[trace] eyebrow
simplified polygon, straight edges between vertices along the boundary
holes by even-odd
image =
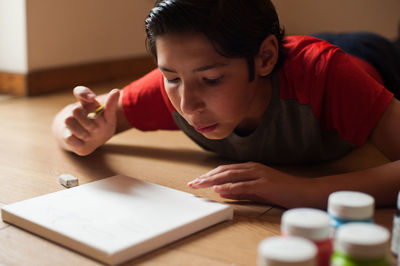
[[[209,70],[215,68],[222,67],[228,65],[225,63],[215,63],[213,64],[204,66],[194,69],[193,72],[197,72]],[[177,73],[176,71],[162,66],[158,66],[159,69],[163,71],[175,73]]]

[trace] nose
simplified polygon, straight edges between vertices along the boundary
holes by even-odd
[[[203,100],[203,96],[199,90],[196,85],[194,85],[186,83],[182,85],[181,92],[181,99],[180,106],[183,113],[188,114],[192,114],[201,112],[204,108],[205,104]]]

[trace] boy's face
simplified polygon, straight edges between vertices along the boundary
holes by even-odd
[[[256,78],[250,83],[247,63],[244,58],[227,58],[218,54],[211,43],[206,37],[200,34],[168,34],[157,37],[156,43],[158,66],[164,76],[165,89],[171,102],[179,114],[195,129],[209,139],[221,139],[227,137],[235,130],[250,131],[255,129],[267,107],[270,93],[270,84],[268,79],[258,77],[256,71]]]

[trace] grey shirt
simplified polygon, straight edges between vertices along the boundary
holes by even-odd
[[[268,108],[261,122],[258,126],[250,135],[243,137],[238,135],[233,132],[226,139],[214,140],[208,139],[198,132],[192,127],[176,112],[173,113],[173,117],[179,128],[195,142],[205,149],[216,153],[227,158],[239,161],[250,161],[259,162],[267,164],[297,164],[318,162],[335,159],[344,155],[353,149],[355,145],[347,141],[343,140],[337,132],[323,130],[313,113],[310,105],[305,104],[301,104],[295,99],[280,99],[280,93],[278,75],[274,74],[272,77],[272,97]]]

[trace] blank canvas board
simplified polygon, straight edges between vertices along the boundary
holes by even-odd
[[[2,207],[2,219],[6,222],[10,223],[94,258],[107,264],[119,264],[184,237],[233,217],[233,210],[231,206],[212,201],[187,193],[126,176],[118,175],[101,180],[7,205]]]

